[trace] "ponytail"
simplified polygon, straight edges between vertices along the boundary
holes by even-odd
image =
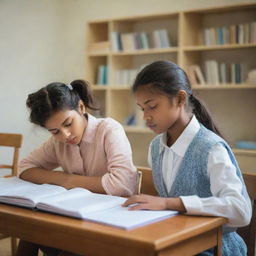
[[[91,90],[89,85],[88,82],[87,82],[83,80],[75,80],[70,83],[70,84],[75,92],[79,95],[80,98],[83,102],[86,108],[88,108],[92,110],[98,110],[98,108],[94,106],[95,102],[94,102],[92,90]]]
[[[28,95],[26,103],[27,107],[31,110],[30,117],[30,121],[33,123],[44,127],[45,123],[52,114],[65,109],[73,110],[77,110],[79,105],[79,101],[82,100],[86,108],[94,110],[98,110],[98,108],[94,106],[94,102],[93,95],[88,83],[82,80],[74,80],[69,86],[63,83],[55,82],[47,85],[36,92]]]
[[[189,96],[189,100],[192,105],[193,109],[193,113],[194,113],[198,121],[202,124],[208,129],[212,131],[216,134],[223,138],[222,134],[214,123],[207,109],[201,101],[192,94]]]

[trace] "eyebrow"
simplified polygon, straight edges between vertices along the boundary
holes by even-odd
[[[56,128],[51,128],[53,129],[48,129],[48,131],[54,131],[59,129]],[[70,117],[70,116],[66,118],[62,124],[62,125],[66,123],[66,122]]]
[[[153,99],[149,99],[145,101],[144,104],[148,104],[149,102],[153,101]]]

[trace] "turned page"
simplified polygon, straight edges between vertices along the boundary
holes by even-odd
[[[177,211],[167,210],[136,210],[130,211],[128,207],[117,206],[110,209],[105,210],[85,215],[84,218],[88,220],[100,223],[117,227],[128,230],[152,223],[177,215],[178,213]]]
[[[60,186],[53,185],[47,184],[42,184],[40,185],[25,181],[16,177],[12,177],[10,178],[0,178],[0,202],[20,206],[31,208],[35,207],[38,201],[42,200],[43,198],[56,195],[66,191],[66,189]]]
[[[88,213],[95,212],[111,208],[122,204],[125,200],[125,198],[114,196],[102,194],[93,193],[83,188],[73,188],[53,197],[49,198],[45,198],[37,204],[37,209],[51,212],[69,216],[79,218],[85,218]]]

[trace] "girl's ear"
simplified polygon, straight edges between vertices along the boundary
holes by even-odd
[[[187,96],[187,94],[185,90],[180,90],[177,95],[178,103],[179,106],[185,105]]]
[[[84,115],[85,113],[85,106],[82,100],[79,100],[78,106],[78,110],[81,115]]]

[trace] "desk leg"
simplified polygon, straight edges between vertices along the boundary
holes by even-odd
[[[214,255],[217,256],[222,256],[222,227],[219,227],[217,233],[217,245],[214,249]]]

